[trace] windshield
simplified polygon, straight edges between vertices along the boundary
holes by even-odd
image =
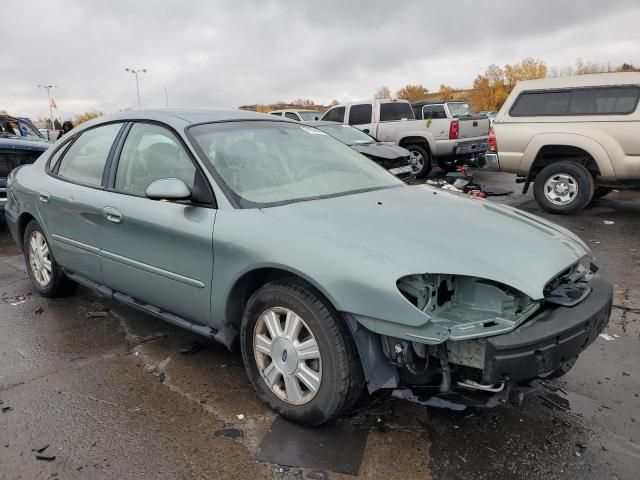
[[[302,118],[302,119],[306,121],[310,121],[319,120],[322,114],[318,111],[298,111],[298,113]]]
[[[404,185],[401,181],[367,158],[323,132],[309,126],[267,121],[247,121],[206,124],[190,127],[189,132],[237,203],[243,208],[271,206],[310,199],[327,197]]]
[[[32,140],[42,141],[43,139],[42,135],[38,132],[30,125],[22,120],[5,118],[6,119],[0,120],[0,136],[16,138],[22,138]]]
[[[325,132],[348,145],[367,144],[375,142],[375,139],[358,129],[347,125],[337,124],[335,125],[328,125],[318,126],[317,128]]]
[[[448,107],[452,116],[455,118],[467,116],[471,116],[472,114],[470,107],[467,103],[448,103]]]

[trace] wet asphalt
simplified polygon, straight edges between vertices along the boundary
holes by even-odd
[[[308,478],[491,479],[514,478],[545,479],[637,479],[640,458],[640,192],[614,192],[571,218],[541,213],[530,194],[522,196],[511,175],[477,172],[476,182],[513,189],[515,193],[485,201],[500,201],[549,218],[575,232],[589,244],[606,276],[615,284],[615,306],[606,334],[582,354],[572,372],[527,396],[521,408],[507,405],[488,410],[470,408],[461,412],[429,408],[379,395],[358,404],[353,412],[322,430],[298,428],[280,420],[257,400],[244,373],[240,354],[111,301],[81,287],[69,298],[49,300],[37,296],[30,287],[23,259],[0,220],[0,479],[235,479]],[[469,248],[480,248],[469,230]]]

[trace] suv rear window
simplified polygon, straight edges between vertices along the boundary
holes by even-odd
[[[635,111],[640,97],[640,88],[635,86],[617,86],[613,87],[596,87],[580,88],[550,91],[522,92],[508,113],[513,117],[536,116],[560,116],[630,114]]]
[[[409,103],[399,102],[392,102],[388,103],[384,103],[380,104],[380,122],[389,121],[394,121],[406,119],[410,120],[414,120],[415,118],[413,110]]]

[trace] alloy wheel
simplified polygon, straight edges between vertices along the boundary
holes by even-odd
[[[48,244],[43,234],[38,231],[34,231],[29,238],[29,248],[28,252],[30,269],[33,276],[37,283],[43,287],[47,287],[51,281],[52,273],[52,263]]]
[[[316,396],[320,387],[322,378],[322,361],[318,344],[312,332],[302,318],[291,310],[283,307],[273,307],[261,314],[256,324],[253,336],[254,357],[262,378],[271,391],[282,400],[290,404],[299,405],[306,404]]]
[[[555,205],[566,205],[572,202],[578,194],[578,183],[574,177],[565,173],[560,173],[550,176],[546,181],[544,187],[545,198]]]

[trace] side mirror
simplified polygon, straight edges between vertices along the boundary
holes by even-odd
[[[153,200],[186,200],[190,199],[192,194],[189,188],[184,181],[176,178],[169,178],[167,179],[160,179],[153,182],[148,186],[145,192],[146,197]]]

